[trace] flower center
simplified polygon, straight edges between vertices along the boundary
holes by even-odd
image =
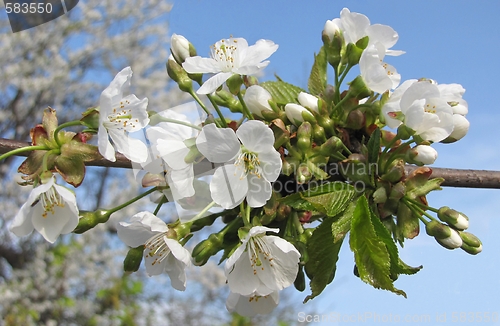
[[[426,104],[424,108],[424,110],[425,112],[435,114],[436,112],[436,106],[434,105]]]
[[[166,243],[164,239],[166,237],[166,233],[162,233],[164,232],[153,235],[145,244],[145,249],[147,249],[150,251],[146,254],[151,257],[156,259],[152,262],[153,267],[156,263],[160,263],[167,258],[170,253],[170,250]]]
[[[273,259],[271,256],[271,251],[269,247],[267,242],[264,240],[262,236],[255,236],[257,237],[252,237],[248,243],[247,249],[249,250],[250,254],[251,267],[253,268],[253,274],[256,275],[258,269],[263,270],[265,269],[264,263],[265,261],[269,261],[268,262],[269,267],[274,267],[272,263]]]
[[[42,214],[43,217],[46,218],[48,214],[48,212],[55,214],[54,208],[57,207],[64,207],[65,205],[63,199],[59,193],[53,188],[55,187],[51,187],[49,190],[41,194],[39,199],[44,209],[44,211]]]
[[[249,151],[245,149],[242,149],[242,152],[236,160],[234,164],[241,168],[242,172],[240,179],[242,179],[249,174],[253,174],[259,178],[261,178],[262,172],[262,168],[259,160],[257,154]]]
[[[234,67],[235,58],[237,55],[237,40],[231,38],[227,40],[223,39],[212,46],[212,56],[215,60],[221,64],[222,71],[226,72],[230,72]]]
[[[111,129],[116,129],[120,130],[129,131],[135,128],[134,123],[139,123],[138,119],[133,119],[132,114],[132,109],[125,109],[125,106],[130,105],[130,100],[122,100],[117,107],[113,107],[113,112],[107,116],[108,120],[104,122],[104,126],[108,129],[113,128]]]

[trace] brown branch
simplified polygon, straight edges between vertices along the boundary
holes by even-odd
[[[452,187],[475,188],[481,188],[500,189],[500,171],[463,169],[437,168],[432,167],[432,177],[445,179],[442,186]],[[87,162],[86,165],[91,166],[117,167],[120,168],[132,168],[132,164],[126,157],[119,153],[116,153],[116,162],[111,162],[103,158],[98,160]],[[30,143],[0,138],[0,154],[22,147],[30,146]],[[418,167],[408,165],[405,172],[409,173]],[[21,156],[26,156],[30,153],[28,152],[18,154]]]

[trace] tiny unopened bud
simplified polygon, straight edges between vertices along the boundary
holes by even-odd
[[[469,218],[464,214],[448,207],[443,205],[438,211],[438,218],[442,221],[459,230],[464,230],[468,228],[469,224]]]
[[[139,268],[143,258],[144,245],[143,245],[136,248],[130,248],[124,260],[123,267],[124,265],[124,272],[129,273],[136,272]]]
[[[207,262],[210,257],[214,255],[222,249],[224,235],[219,233],[213,233],[205,240],[199,243],[195,247],[192,252],[192,256],[194,259],[194,264],[198,266],[202,266]]]
[[[309,122],[305,121],[299,127],[297,133],[297,145],[298,149],[302,151],[303,153],[309,151],[311,147],[312,141],[312,126]]]
[[[181,90],[185,92],[190,92],[192,89],[192,81],[189,77],[186,71],[177,63],[171,54],[167,62],[167,72],[170,78],[176,82]]]
[[[480,240],[474,234],[467,232],[459,232],[461,238],[463,242],[461,249],[462,249],[468,253],[474,255],[480,253],[482,250],[482,244]]]
[[[378,204],[381,203],[385,203],[387,200],[387,192],[385,188],[383,187],[379,187],[373,194],[373,199],[374,203]]]
[[[362,77],[361,76],[357,76],[354,80],[349,83],[349,94],[353,97],[360,99],[370,96],[372,92],[365,83]]]

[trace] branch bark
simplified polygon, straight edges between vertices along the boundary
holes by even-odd
[[[463,169],[439,168],[431,167],[432,171],[432,177],[445,179],[441,186],[451,187],[474,188],[479,188],[500,189],[500,171]],[[111,162],[103,158],[85,163],[89,166],[97,166],[123,168],[132,168],[131,162],[123,155],[119,153],[116,153],[116,162]],[[0,138],[0,154],[22,147],[30,146],[30,143]],[[405,168],[407,173],[409,173],[418,167],[409,165]],[[28,156],[29,152],[21,153],[20,156]]]

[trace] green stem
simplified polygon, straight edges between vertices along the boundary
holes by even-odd
[[[242,94],[241,96],[241,92],[238,92],[237,96],[239,100],[242,105],[242,107],[244,115],[246,115],[249,120],[253,120],[254,118],[252,114],[249,110],[244,100]]]
[[[113,213],[130,205],[155,191],[159,190],[159,187],[153,187],[153,188],[139,195],[124,203],[113,208],[108,210],[108,211],[110,215]]]
[[[343,81],[346,77],[348,73],[353,66],[354,65],[347,65],[346,69],[344,71],[341,76],[337,86],[337,91],[339,91],[340,87],[343,82]]]
[[[156,216],[158,213],[163,204],[168,202],[168,200],[164,194],[163,196],[155,209],[156,210],[152,213]]]
[[[434,217],[433,217],[424,210],[416,205],[413,204],[407,197],[403,197],[402,200],[409,209],[426,225],[427,225],[428,221],[423,218],[422,215],[423,215],[427,216],[430,220],[434,220]]]
[[[61,145],[58,134],[60,133],[58,132],[64,128],[74,126],[81,126],[82,124],[80,120],[74,120],[76,121],[72,121],[64,123],[58,126],[54,131],[54,139],[58,146],[60,147]]]
[[[190,220],[194,221],[200,218],[216,204],[215,201],[213,201],[210,203],[201,211],[195,216]],[[192,222],[191,223],[192,225]]]
[[[191,89],[189,92],[189,93],[202,108],[204,110],[206,114],[210,116],[212,114],[205,105],[194,91],[194,90]],[[215,124],[220,128],[221,127],[220,122],[219,124],[217,120],[215,120]]]
[[[158,123],[163,122],[167,122],[182,125],[201,131],[203,129],[200,127],[184,121],[173,119],[160,116],[162,115],[156,114],[152,116],[151,117],[152,124],[151,122],[150,125],[155,125]]]
[[[213,99],[213,97],[209,94],[207,94],[207,96],[212,105],[217,113],[221,121],[222,125],[222,127],[227,128],[228,126],[226,121],[225,118],[220,110],[218,105],[217,104]]]
[[[56,155],[60,153],[60,149],[58,148],[57,148],[46,152],[43,157],[42,161],[42,165],[43,171],[49,171],[48,166],[48,159],[50,155],[55,154],[57,154]]]
[[[28,151],[43,150],[48,150],[50,149],[46,146],[42,145],[39,145],[35,146],[31,146],[23,147],[15,149],[3,154],[4,155],[0,155],[0,161],[1,161],[11,156]]]
[[[249,214],[247,215],[246,207],[244,202],[243,201],[240,205],[240,213],[245,226],[250,227],[251,227],[250,221]]]
[[[410,198],[406,197],[405,198],[405,199],[415,205],[416,205],[421,208],[425,210],[429,210],[433,212],[438,213],[439,211],[438,209],[428,206],[422,203]]]

